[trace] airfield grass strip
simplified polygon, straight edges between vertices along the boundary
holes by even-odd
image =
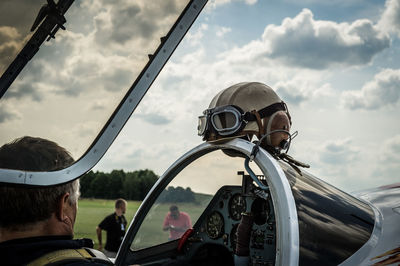
[[[108,215],[114,212],[115,206],[114,208],[115,200],[91,199],[84,199],[80,198],[78,205],[78,212],[76,221],[74,229],[75,233],[74,238],[88,238],[92,239],[95,243],[95,248],[98,248],[98,244],[96,232],[96,228],[99,223]],[[127,210],[125,216],[129,224],[142,201],[128,201]],[[106,238],[106,234],[103,230],[103,245],[105,244]]]
[[[98,242],[96,232],[96,228],[103,218],[110,214],[114,211],[114,200],[92,199],[79,199],[78,208],[78,213],[74,229],[75,233],[74,238],[89,238],[94,241],[96,250],[98,247]],[[159,203],[154,205],[145,220],[135,240],[133,249],[143,248],[163,243],[168,241],[168,232],[162,230],[162,226],[165,215],[168,213],[171,203]],[[210,197],[197,197],[197,203],[179,203],[179,209],[188,213],[193,223],[198,219],[210,200]],[[125,216],[129,225],[141,203],[141,201],[128,201],[127,210]],[[106,234],[103,230],[103,246],[106,242]]]

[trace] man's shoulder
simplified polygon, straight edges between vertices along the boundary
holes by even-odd
[[[116,214],[114,213],[116,212],[112,213],[106,216],[105,219],[114,219],[114,218]]]
[[[79,249],[64,249],[58,250],[48,253],[47,253],[28,264],[29,266],[50,265],[66,265],[70,266],[87,265],[113,265],[112,261],[108,258],[101,252],[97,250],[89,248],[81,248]]]
[[[114,220],[115,213],[110,213],[112,214],[107,215],[102,221],[101,223],[112,221]]]
[[[190,218],[189,214],[185,212],[181,211],[180,214],[186,218]]]
[[[62,254],[69,255],[71,251],[76,253],[83,249],[88,250],[92,250],[93,246],[93,241],[90,239],[78,239],[72,240],[71,236],[44,236],[38,237],[16,239],[7,241],[0,244],[1,263],[5,265],[30,265],[28,264],[42,258],[47,259],[50,254],[54,254],[50,257],[55,257],[58,259]],[[47,263],[39,262],[40,263],[35,265],[44,265]],[[96,251],[86,251],[92,253],[96,253]],[[104,264],[91,264],[94,265],[107,265],[103,263]],[[81,263],[86,263],[84,259]],[[86,260],[90,262],[87,258]]]

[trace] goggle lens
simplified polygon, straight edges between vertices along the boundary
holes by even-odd
[[[230,111],[225,111],[227,112],[222,112],[215,114],[214,113],[211,117],[214,128],[218,131],[222,131],[231,130],[235,128],[238,124],[238,116],[232,112]]]
[[[198,134],[199,136],[203,136],[206,130],[207,126],[207,116],[200,116],[198,120]]]
[[[242,119],[243,111],[233,106],[223,106],[212,109],[208,109],[204,111],[204,115],[198,117],[198,136],[204,136],[208,130],[213,129],[218,135],[225,136],[234,134],[240,130],[243,126],[243,121]]]
[[[230,135],[235,133],[240,129],[242,121],[241,120],[241,113],[237,110],[229,106],[224,109],[211,114],[211,121],[212,125],[217,132],[222,136],[226,135]]]

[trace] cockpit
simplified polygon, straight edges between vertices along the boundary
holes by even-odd
[[[299,172],[288,163],[276,160],[262,149],[250,166],[263,188],[256,183],[244,167],[245,159],[253,144],[243,140],[236,139],[225,144],[216,145],[204,144],[187,153],[171,167],[152,189],[135,216],[125,241],[126,245],[121,248],[122,256],[128,259],[122,264],[160,265],[176,262],[186,262],[196,265],[221,265],[233,261],[238,247],[238,241],[247,244],[249,265],[316,265],[323,262],[327,265],[337,265],[349,257],[368,241],[374,227],[374,213],[370,206],[334,188],[303,171]],[[170,206],[179,206],[179,211],[190,217],[192,227],[181,231],[178,239],[171,239],[167,231],[162,230],[163,223],[168,215]],[[247,239],[237,232],[245,214],[252,216],[251,223],[246,223]]]

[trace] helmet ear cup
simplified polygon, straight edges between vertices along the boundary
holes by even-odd
[[[272,123],[278,113],[279,112],[276,112],[270,116],[268,120],[267,127],[266,125],[266,130],[265,134],[267,134],[266,141],[267,145],[268,145],[272,146],[271,137],[271,131]]]
[[[267,117],[264,121],[267,125],[266,124],[266,129],[264,133],[266,139],[265,144],[271,146],[278,148],[285,149],[287,149],[283,147],[287,147],[288,143],[287,139],[280,139],[278,144],[275,139],[275,142],[273,144],[272,138],[274,133],[279,133],[275,131],[287,132],[288,136],[289,135],[290,125],[290,120],[286,112],[284,111],[277,111],[268,118]]]

